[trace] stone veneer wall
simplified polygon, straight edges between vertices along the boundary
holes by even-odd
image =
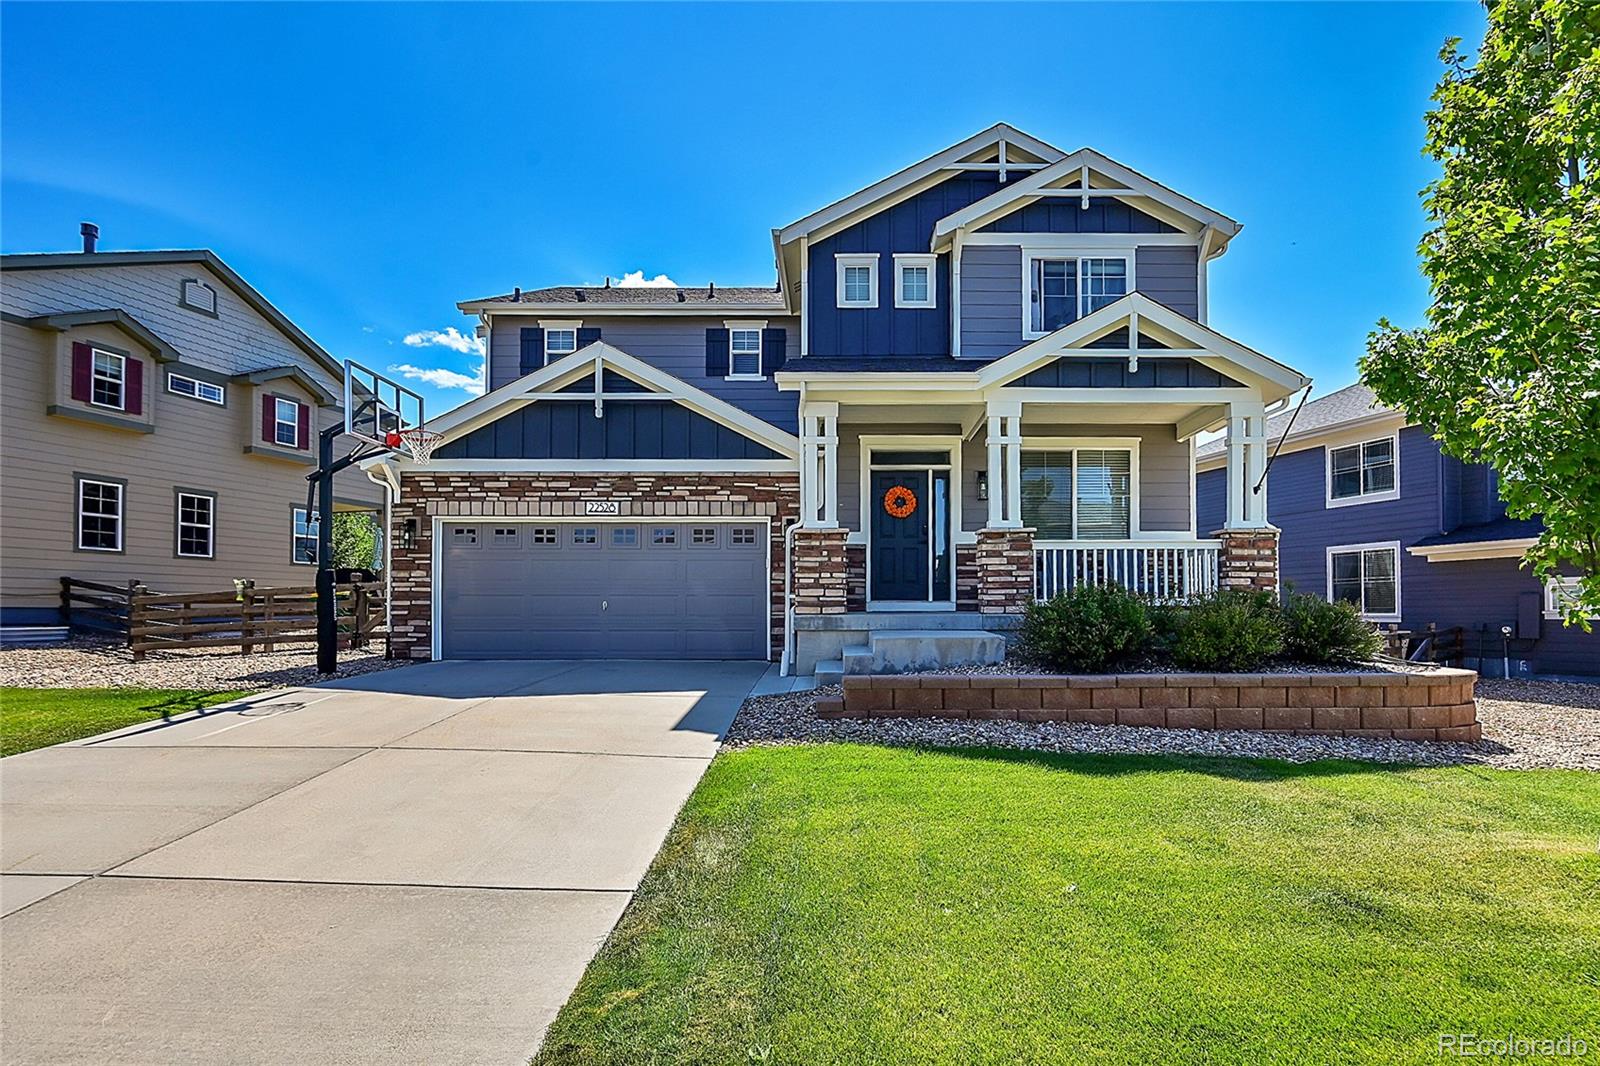
[[[840,528],[796,528],[793,533],[794,564],[791,579],[791,589],[793,608],[796,614],[844,614],[847,608],[848,568],[846,543],[847,530]]]
[[[1032,529],[984,529],[977,532],[978,542],[975,557],[977,572],[977,604],[979,612],[990,614],[1019,614],[1034,598],[1034,561]]]
[[[1277,591],[1280,583],[1278,554],[1279,531],[1275,529],[1237,531],[1223,530],[1211,534],[1222,541],[1219,553],[1219,583],[1222,588],[1250,588]]]
[[[958,611],[977,611],[979,607],[979,584],[978,551],[976,546],[957,545],[955,549],[956,583],[956,607]]]
[[[846,675],[842,696],[817,700],[821,717],[919,717],[1079,722],[1092,724],[1197,729],[1249,730],[1422,740],[1475,741],[1481,737],[1473,694],[1476,672],[1439,668],[1416,673],[1038,675]]]
[[[867,556],[865,545],[851,544],[846,546],[846,600],[847,612],[852,613],[865,611],[867,604],[866,571]]]
[[[432,630],[431,614],[433,518],[525,517],[582,518],[586,499],[616,500],[622,517],[747,517],[767,519],[771,549],[770,613],[773,653],[781,651],[783,617],[784,525],[798,516],[798,476],[785,474],[538,474],[437,472],[404,474],[400,499],[393,507],[389,565],[391,625],[390,647],[393,658],[431,658]],[[415,520],[417,533],[411,549],[400,546],[406,519]]]

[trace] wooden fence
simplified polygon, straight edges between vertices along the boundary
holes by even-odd
[[[1384,654],[1401,659],[1415,658],[1419,661],[1447,665],[1461,662],[1464,656],[1464,629],[1459,626],[1441,628],[1435,623],[1430,623],[1422,630],[1402,630],[1395,624],[1377,629],[1384,642]]]
[[[238,591],[172,594],[157,594],[137,585],[129,597],[129,637],[135,661],[152,651],[236,647],[244,654],[275,651],[279,645],[315,643],[317,636],[317,595],[314,586],[263,588],[246,587]],[[336,614],[340,648],[361,647],[384,635],[385,609],[382,586],[356,583],[336,586]]]
[[[91,619],[105,629],[127,636],[130,622],[130,600],[140,583],[131,580],[119,586],[61,576],[60,581],[60,612],[62,625],[71,626],[83,619]]]

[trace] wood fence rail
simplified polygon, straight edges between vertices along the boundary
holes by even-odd
[[[128,632],[135,661],[152,651],[203,648],[239,648],[241,654],[275,650],[278,645],[311,643],[317,639],[317,595],[314,586],[258,588],[247,585],[233,592],[158,594],[136,585],[129,596]],[[340,648],[361,647],[384,634],[385,612],[382,585],[353,583],[335,586],[335,606]]]
[[[62,576],[60,580],[60,597],[59,610],[62,624],[70,627],[80,620],[88,618],[124,635],[129,635],[130,619],[130,601],[135,589],[141,587],[137,581],[131,580],[119,585],[96,582]]]

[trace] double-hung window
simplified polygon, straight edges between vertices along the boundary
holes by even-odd
[[[728,322],[729,340],[729,370],[727,377],[731,379],[744,378],[758,378],[763,375],[762,360],[762,328],[765,322]]]
[[[1135,523],[1133,484],[1136,452],[1131,447],[1060,447],[1022,450],[1020,457],[1022,518],[1024,525],[1034,528],[1037,540],[1125,540],[1131,538]]]
[[[82,551],[121,552],[123,547],[125,486],[120,482],[81,478],[77,481],[77,518],[76,547]]]
[[[937,307],[936,290],[936,256],[923,254],[895,254],[895,304],[896,308],[929,309]]]
[[[836,258],[837,296],[836,303],[839,308],[876,308],[878,304],[878,287],[877,274],[879,257],[877,253],[837,253]]]
[[[178,557],[195,558],[213,558],[215,546],[215,497],[208,493],[188,492],[180,490],[176,495],[175,536],[175,550]]]
[[[1352,603],[1364,617],[1374,620],[1398,620],[1400,616],[1399,542],[1385,542],[1330,547],[1327,551],[1328,600]]]
[[[96,406],[124,410],[126,405],[126,385],[127,359],[119,354],[94,349],[92,355],[90,402]]]
[[[315,565],[317,561],[319,530],[318,520],[303,508],[297,507],[293,509],[292,526],[292,563],[304,565]]]
[[[1043,257],[1030,260],[1030,331],[1036,335],[1049,333],[1114,302],[1128,294],[1130,281],[1129,258],[1125,256],[1103,257]]]
[[[1398,497],[1397,436],[1390,436],[1341,447],[1327,449],[1327,505],[1331,507],[1393,499]]]
[[[301,405],[296,401],[280,397],[274,397],[273,440],[276,444],[293,448],[300,447],[299,434],[300,410]]]
[[[545,329],[545,353],[547,364],[550,360],[577,352],[577,325],[553,325]]]

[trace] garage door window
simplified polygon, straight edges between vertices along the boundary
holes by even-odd
[[[673,527],[655,527],[652,532],[652,544],[656,546],[671,546],[677,544],[677,530]]]
[[[516,527],[495,527],[493,534],[493,541],[498,546],[515,547],[518,537],[518,531]]]
[[[617,547],[638,547],[638,531],[636,527],[626,526],[620,526],[612,528],[612,546]]]
[[[453,543],[458,546],[471,546],[478,544],[478,533],[476,527],[453,527],[451,535]]]
[[[534,527],[531,532],[532,543],[536,545],[554,545],[558,543],[557,531],[556,527]]]
[[[752,546],[756,543],[757,535],[755,527],[740,526],[732,529],[732,544],[736,546]]]
[[[598,542],[597,527],[573,527],[572,532],[572,544],[577,545],[596,545]]]
[[[696,526],[691,529],[691,544],[698,546],[708,546],[715,545],[717,538],[717,529],[713,526],[700,527]]]

